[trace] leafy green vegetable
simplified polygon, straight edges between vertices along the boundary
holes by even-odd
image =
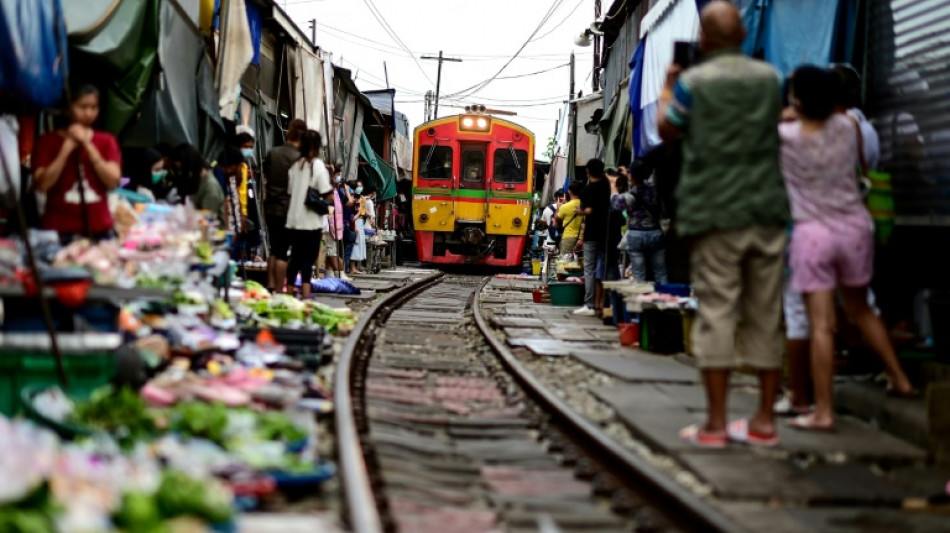
[[[233,516],[233,509],[226,493],[214,487],[176,471],[169,471],[164,473],[160,486],[155,496],[156,504],[163,518],[172,518],[182,516],[190,516],[204,520],[211,524],[221,524],[230,521]]]
[[[163,520],[155,496],[136,492],[123,494],[121,506],[113,515],[113,524],[129,532],[152,532]]]
[[[129,449],[138,441],[151,439],[159,435],[155,419],[142,398],[133,390],[126,388],[115,389],[108,386],[96,390],[88,402],[80,403],[69,418],[73,421],[97,430],[106,432],[114,436],[122,448]]]
[[[157,290],[178,290],[184,283],[184,279],[176,276],[156,275],[140,274],[136,279],[136,286],[142,289]]]
[[[226,443],[226,431],[228,423],[228,409],[223,404],[217,403],[211,404],[199,402],[187,402],[179,404],[173,408],[170,426],[171,430],[190,437],[206,439],[224,447]]]
[[[307,437],[307,433],[292,422],[284,413],[278,412],[265,412],[257,415],[256,433],[262,440],[277,440],[289,443],[299,442]]]
[[[334,309],[324,304],[317,302],[307,302],[310,309],[309,319],[311,323],[320,325],[325,327],[332,333],[338,333],[340,326],[352,326],[356,324],[351,310],[347,309],[340,310]]]
[[[245,280],[245,290],[265,290],[265,287],[261,284],[255,281],[251,280]]]
[[[207,264],[212,262],[212,258],[214,251],[212,247],[209,243],[205,242],[201,242],[196,245],[195,250],[195,256],[201,263]]]
[[[26,496],[20,500],[0,505],[0,532],[7,533],[48,533],[56,529],[55,522],[60,510],[58,506],[53,502],[50,488],[48,482],[44,482]]]
[[[217,316],[225,320],[233,318],[235,316],[229,305],[225,302],[221,300],[215,300],[214,305],[214,311]]]

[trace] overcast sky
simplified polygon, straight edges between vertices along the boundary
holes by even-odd
[[[539,155],[544,151],[548,138],[552,136],[561,107],[569,92],[569,56],[573,50],[576,55],[575,85],[587,95],[591,92],[592,47],[576,47],[573,39],[594,21],[594,0],[276,0],[302,29],[308,33],[310,19],[317,19],[317,44],[333,54],[333,62],[353,71],[361,91],[385,88],[383,61],[387,64],[390,84],[396,91],[396,108],[408,116],[412,129],[424,121],[424,93],[435,89],[437,62],[418,59],[422,55],[438,55],[440,48],[447,57],[461,58],[463,63],[443,63],[439,116],[461,113],[464,105],[474,103],[518,113],[509,119],[535,132]],[[451,95],[470,88],[494,76],[531,36],[553,6],[553,11],[521,53],[493,82],[461,101]],[[416,60],[386,31],[374,15],[372,6]],[[604,10],[611,3],[604,0]]]

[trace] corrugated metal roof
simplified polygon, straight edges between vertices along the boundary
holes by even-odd
[[[365,91],[364,93],[371,103],[373,107],[385,116],[393,116],[394,106],[395,89],[384,89],[382,90]]]

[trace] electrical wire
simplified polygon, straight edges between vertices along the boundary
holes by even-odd
[[[383,77],[373,74],[366,69],[356,64],[352,61],[344,57],[341,57],[340,61],[347,63],[357,69],[362,74],[379,81],[376,85],[386,88],[385,82],[387,81]],[[395,88],[407,94],[419,96],[424,96],[425,91],[421,91],[407,88],[396,84],[390,83],[390,88]]]
[[[462,95],[471,96],[482,90],[498,77],[519,55],[527,46],[535,36],[553,15],[564,0],[555,0],[537,26],[528,38],[515,53],[493,76],[478,84],[449,95],[450,96],[457,96]]]
[[[502,76],[495,79],[501,80],[506,79],[514,79],[528,77],[549,72],[562,68],[566,67],[570,65],[568,62],[563,64],[559,65],[542,70],[534,72],[521,74],[518,75]]]
[[[363,0],[370,12],[381,26],[398,45],[406,52],[416,65],[425,78],[433,85],[435,84],[426,72],[416,57],[406,44],[402,41],[396,33],[387,22],[372,0]]]
[[[326,24],[317,22],[318,28],[329,31],[333,37],[383,53],[401,56],[405,56],[405,51],[401,48],[375,40]],[[454,54],[454,56],[469,61],[494,61],[510,58],[510,55],[470,54]],[[518,59],[523,60],[554,61],[561,60],[563,53],[546,53],[542,54],[519,55]],[[364,41],[378,46],[370,46],[358,41]],[[429,54],[429,52],[417,53],[413,51],[413,55]]]
[[[584,0],[580,0],[569,13],[565,18],[548,31],[543,34],[532,39],[532,43],[538,41],[549,35],[555,31],[570,19],[570,18],[584,2]]]

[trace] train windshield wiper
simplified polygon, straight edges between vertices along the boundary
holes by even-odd
[[[520,162],[513,147],[513,143],[509,145],[509,150],[514,163],[515,167],[517,170],[521,170]]]
[[[435,150],[438,146],[438,140],[436,139],[434,143],[431,147],[426,156],[424,163],[424,168],[428,169],[429,163],[433,155]]]

